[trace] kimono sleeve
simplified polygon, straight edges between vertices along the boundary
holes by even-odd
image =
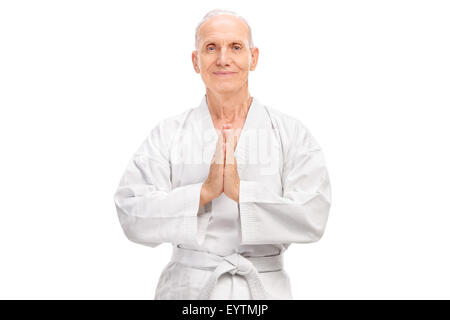
[[[199,207],[202,183],[195,183],[172,188],[171,179],[171,167],[169,159],[168,143],[165,141],[163,131],[157,125],[132,157],[127,166],[114,195],[115,206],[122,229],[129,240],[146,246],[155,247],[164,242],[194,244],[202,244],[205,236],[210,214],[202,212]]]
[[[283,191],[281,196],[265,184],[260,182],[240,180],[239,207],[242,235],[242,244],[306,243],[318,241],[324,233],[331,203],[331,188],[324,155],[319,145],[306,128],[299,124],[296,129],[285,160],[283,166],[282,183]]]

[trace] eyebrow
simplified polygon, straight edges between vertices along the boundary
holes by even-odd
[[[233,43],[233,44],[235,43],[244,44],[244,41],[242,40],[233,40],[228,43]],[[205,45],[213,43],[215,44],[216,43],[215,40],[206,40],[203,45]]]

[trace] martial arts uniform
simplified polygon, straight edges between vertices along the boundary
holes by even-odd
[[[253,98],[234,153],[240,179],[239,204],[223,194],[199,208],[201,186],[208,176],[212,158],[215,152],[218,136],[211,117],[205,93],[199,106],[160,121],[152,130],[129,162],[114,197],[120,223],[128,240],[154,248],[164,242],[173,243],[172,259],[165,267],[160,276],[154,299],[292,299],[290,279],[283,267],[283,253],[291,243],[311,243],[319,240],[324,233],[331,203],[331,191],[328,173],[322,149],[309,131],[300,121],[291,116],[264,105],[257,99]]]

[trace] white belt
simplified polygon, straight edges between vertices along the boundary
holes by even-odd
[[[283,270],[283,255],[281,254],[271,256],[245,257],[238,253],[234,253],[226,256],[222,256],[211,253],[182,248],[174,246],[172,257],[172,261],[180,263],[195,268],[203,269],[214,268],[213,272],[200,292],[198,300],[206,300],[210,299],[211,294],[220,276],[228,272],[233,275],[236,274],[244,276],[249,286],[253,300],[263,300],[268,299],[267,295],[259,276],[259,272],[266,272]]]

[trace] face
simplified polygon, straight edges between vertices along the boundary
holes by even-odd
[[[257,48],[249,49],[249,31],[247,25],[240,19],[236,17],[228,15],[220,15],[211,18],[201,25],[198,36],[199,36],[198,46],[197,50],[192,53],[192,59],[195,71],[201,74],[202,79],[208,89],[218,93],[228,93],[237,91],[248,83],[248,77],[249,71],[253,71],[256,67],[259,52]]]

